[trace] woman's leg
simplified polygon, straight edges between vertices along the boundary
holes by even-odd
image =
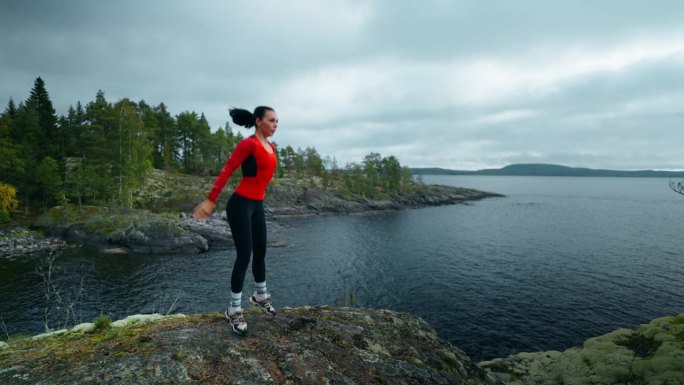
[[[226,208],[227,212],[227,217],[234,241],[236,250],[236,257],[231,276],[231,301],[229,309],[225,313],[226,317],[229,319],[234,332],[243,335],[247,330],[247,325],[242,315],[241,302],[243,284],[251,253],[251,223],[249,209],[248,200],[236,194],[232,194],[229,200]]]
[[[254,257],[252,263],[252,269],[255,281],[256,293],[249,298],[251,302],[269,314],[275,315],[276,311],[271,302],[270,296],[267,292],[266,283],[265,260],[267,237],[267,232],[263,202],[259,202],[252,217],[252,242]]]
[[[247,269],[252,251],[252,228],[251,217],[249,207],[249,200],[234,193],[230,198],[227,205],[227,217],[235,245],[236,253],[236,257],[231,276],[231,290],[233,294],[241,294]]]
[[[251,202],[255,205],[255,209],[251,217],[252,233],[252,246],[253,252],[252,271],[256,283],[265,283],[266,278],[265,261],[267,238],[267,232],[263,202]]]

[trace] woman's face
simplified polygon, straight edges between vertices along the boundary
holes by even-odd
[[[272,136],[275,132],[277,128],[278,124],[278,119],[275,111],[270,110],[266,110],[262,119],[258,118],[257,117],[256,121],[257,128],[262,134],[265,138]]]

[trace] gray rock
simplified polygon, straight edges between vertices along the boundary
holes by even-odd
[[[422,320],[411,315],[382,310],[347,308],[311,307],[307,308],[284,309],[275,317],[253,309],[244,313],[251,331],[247,336],[236,336],[222,314],[213,314],[178,318],[133,316],[119,328],[96,332],[90,335],[72,334],[65,338],[57,336],[30,343],[14,343],[11,355],[0,355],[0,368],[12,366],[15,370],[0,373],[0,383],[12,383],[13,376],[21,376],[28,383],[88,383],[111,384],[131,383],[220,384],[421,384],[456,384],[487,385],[496,383],[459,350],[440,338],[433,329]],[[372,346],[382,346],[384,351],[381,355],[368,350]]]
[[[228,223],[226,217],[225,212],[219,213],[216,212],[204,220],[197,220],[190,214],[186,213],[182,213],[180,217],[192,232],[198,234],[207,240],[209,249],[234,247],[234,244]]]
[[[71,242],[78,243],[104,251],[124,248],[132,253],[143,254],[157,254],[194,253],[207,251],[209,247],[208,241],[199,234],[195,233],[181,219],[153,213],[146,210],[108,210],[104,208],[92,209],[86,214],[78,217],[74,214],[69,215],[72,222],[65,221],[66,213],[77,208],[54,207],[48,212],[34,221],[33,226],[47,233],[60,234]]]
[[[58,238],[44,236],[40,233],[23,227],[16,227],[8,231],[4,231],[0,237],[0,257],[11,258],[38,253],[54,251],[68,247],[68,243]]]

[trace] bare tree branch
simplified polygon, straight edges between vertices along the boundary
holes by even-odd
[[[42,278],[44,286],[44,292],[45,306],[43,314],[43,321],[45,332],[49,332],[52,330],[51,325],[57,329],[67,327],[70,323],[75,325],[79,320],[75,309],[84,291],[85,273],[81,274],[79,287],[75,295],[71,295],[68,297],[63,296],[61,289],[55,284],[55,275],[56,269],[55,264],[56,256],[55,251],[50,251],[44,261],[37,266],[36,273]],[[68,291],[67,294],[73,294]]]
[[[676,182],[675,182],[671,180],[669,182],[669,187],[674,191],[679,194],[684,195],[684,184],[682,181]]]
[[[175,300],[172,304],[167,311],[165,315],[169,315],[173,309],[180,299],[182,297],[178,296],[177,296]]]
[[[52,288],[52,275],[53,265],[55,257],[53,252],[50,252],[44,261],[36,267],[36,273],[42,278],[44,285],[44,291],[45,305],[43,317],[45,332],[49,332],[50,315],[54,305],[52,298],[53,289]]]

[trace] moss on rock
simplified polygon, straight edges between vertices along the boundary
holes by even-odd
[[[684,341],[677,337],[683,332],[683,315],[658,318],[633,330],[627,329],[620,329],[604,335],[588,339],[581,348],[572,348],[562,352],[522,353],[505,358],[482,362],[477,365],[507,384],[563,384],[567,385],[600,384],[631,384],[635,385],[648,384],[684,384]]]
[[[37,383],[88,383],[111,384],[127,383],[224,384],[244,383],[263,384],[378,384],[495,384],[492,380],[460,351],[443,340],[423,321],[410,315],[386,311],[350,308],[311,307],[283,310],[275,317],[249,309],[245,314],[251,333],[241,337],[234,334],[225,318],[218,314],[166,317],[156,315],[127,317],[119,327],[82,333],[72,331],[38,340],[10,341],[9,348],[0,351],[0,383],[32,384]],[[424,333],[415,335],[407,329],[417,327]]]
[[[78,207],[60,206],[51,209],[45,214],[35,220],[33,226],[53,235],[62,237],[72,242],[98,249],[104,252],[116,247],[116,251],[143,254],[195,253],[208,250],[208,241],[200,235],[191,230],[184,220],[179,217],[156,214],[147,210],[129,209],[114,209],[89,207],[81,211]],[[78,213],[78,217],[66,213]]]

